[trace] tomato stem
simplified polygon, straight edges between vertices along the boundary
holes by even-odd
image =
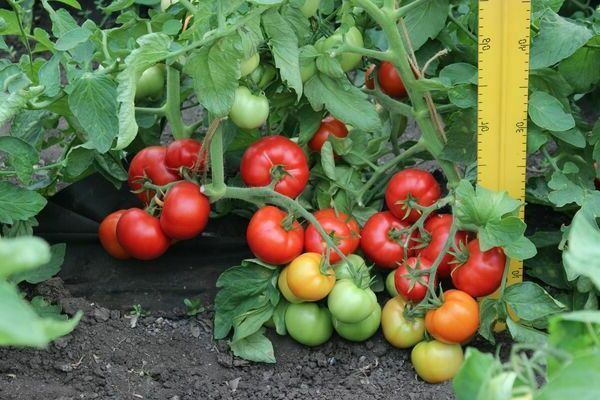
[[[211,176],[212,180],[205,190],[213,194],[210,196],[211,202],[213,202],[223,197],[226,193],[227,186],[225,184],[223,140],[223,135],[222,128],[220,124],[221,118],[212,121],[207,136],[212,135],[210,139],[210,156]],[[214,134],[212,133],[214,129]]]
[[[171,127],[173,137],[176,139],[186,138],[185,126],[182,119],[180,109],[180,72],[176,69],[170,66],[167,66],[167,72],[166,91],[167,89],[166,103],[164,106],[164,113]]]

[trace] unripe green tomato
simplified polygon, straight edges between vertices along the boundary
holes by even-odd
[[[306,0],[302,6],[301,5],[300,9],[303,15],[307,18],[313,17],[316,13],[320,5],[321,0]]]
[[[229,114],[230,119],[240,128],[249,129],[258,128],[266,122],[269,114],[269,103],[267,99],[264,95],[253,95],[248,88],[241,86],[236,90],[233,104]]]
[[[328,307],[333,317],[341,322],[352,323],[356,323],[361,321],[368,317],[378,305],[376,296],[370,288],[363,289],[358,287],[351,279],[344,279],[336,282],[328,297]]]
[[[398,292],[395,286],[395,281],[394,277],[395,273],[395,270],[393,270],[387,275],[385,284],[387,292],[391,297],[395,297],[398,296]]]
[[[353,265],[354,271],[358,276],[361,287],[368,287],[370,280],[370,275],[368,267],[365,262],[363,258],[355,254],[351,254],[345,257]],[[349,266],[343,259],[333,266],[337,280],[348,279],[353,279],[353,276]]]
[[[165,86],[164,65],[160,64],[150,67],[144,71],[138,80],[136,86],[135,100],[140,100],[145,99],[156,100],[163,96]]]
[[[315,75],[317,71],[316,63],[314,59],[310,58],[312,59],[306,59],[302,60],[301,58],[301,62],[300,71],[301,79],[303,83],[307,81]]]
[[[447,344],[434,340],[427,342],[421,342],[414,347],[411,353],[411,361],[418,375],[425,381],[429,383],[438,383],[446,381],[453,378],[460,368],[463,362],[463,352],[462,347],[458,344]]]
[[[166,11],[170,6],[179,2],[179,0],[161,0],[160,7],[162,11]]]
[[[381,308],[378,303],[375,310],[365,319],[357,323],[344,323],[332,317],[333,325],[338,335],[347,340],[358,342],[365,341],[376,333],[379,327],[381,319]]]
[[[240,67],[241,77],[244,77],[252,73],[258,66],[260,62],[260,57],[258,53],[258,51],[248,58],[240,62]]]
[[[339,61],[343,71],[347,72],[356,68],[360,63],[362,56],[359,54],[346,52],[337,56],[338,61]],[[346,40],[349,44],[360,47],[364,47],[364,43],[362,34],[355,26],[351,26],[345,35]],[[344,37],[340,31],[336,31],[333,35],[327,38],[322,45],[322,49],[326,51],[343,43]]]
[[[328,310],[313,302],[307,302],[296,304],[290,304],[287,308],[285,315],[285,322],[287,331],[293,339],[307,346],[317,346],[326,342],[331,336],[333,331],[333,327],[330,314]]]
[[[303,300],[295,296],[289,288],[287,281],[287,272],[288,270],[286,266],[280,273],[278,280],[278,287],[281,293],[286,300],[291,303],[294,304],[303,302]]]
[[[269,85],[273,80],[276,76],[277,72],[274,66],[270,64],[264,64],[258,66],[250,75],[250,79],[255,83],[258,88],[263,89]]]

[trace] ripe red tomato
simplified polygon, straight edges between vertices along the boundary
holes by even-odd
[[[118,240],[121,245],[132,257],[143,260],[148,260],[156,258],[165,253],[169,246],[171,240],[163,232],[160,225],[160,221],[143,210],[134,208],[128,210],[123,214],[118,222],[116,230]]]
[[[145,148],[135,155],[130,164],[128,174],[128,181],[130,188],[134,191],[139,190],[142,186],[139,181],[145,177],[149,178],[155,185],[164,185],[180,179],[179,175],[168,168],[165,163],[165,159],[167,150],[162,146],[151,146]],[[154,195],[153,191],[147,190],[136,194],[139,199],[145,203],[149,203]]]
[[[245,152],[241,161],[241,178],[247,186],[254,187],[268,186],[275,179],[280,178],[274,189],[283,195],[294,198],[301,194],[308,182],[309,172],[307,158],[300,146],[283,136],[267,136],[252,144]]]
[[[396,69],[392,63],[385,61],[383,61],[379,67],[377,73],[378,80],[381,90],[389,96],[399,98],[408,96],[404,85]]]
[[[441,194],[441,190],[439,185],[431,173],[423,170],[413,168],[409,168],[396,173],[389,182],[385,194],[386,203],[391,212],[398,218],[406,222],[412,223],[418,220],[421,214],[419,210],[415,209],[411,209],[404,203],[408,198],[409,194],[419,205],[426,207],[431,205],[439,199]]]
[[[351,217],[340,211],[336,211],[332,209],[326,209],[317,211],[313,214],[328,234],[333,235],[333,239],[339,249],[346,255],[353,253],[358,248],[360,241],[360,228],[356,221]],[[307,252],[312,252],[324,254],[327,247],[326,243],[314,226],[311,224],[306,228],[305,235],[305,248]],[[330,255],[329,260],[331,264],[340,261],[341,257],[334,251],[330,249]]]
[[[117,224],[121,217],[127,210],[118,210],[108,215],[100,224],[98,233],[101,244],[108,254],[117,259],[127,259],[131,257],[120,244],[117,239],[116,230]]]
[[[365,73],[365,87],[368,89],[373,90],[375,87],[375,81],[374,83],[375,76],[374,71],[376,67],[376,65],[374,64],[370,64],[366,70]]]
[[[304,246],[304,228],[294,219],[290,219],[287,213],[274,206],[265,206],[256,211],[251,219],[247,228],[246,236],[247,242],[251,250],[256,257],[265,262],[276,265],[287,264],[297,257],[302,253]]]
[[[200,157],[202,149],[202,143],[194,139],[188,138],[176,140],[168,145],[165,158],[165,164],[171,169],[178,170],[183,167],[197,171],[203,171],[205,159],[200,160]]]
[[[437,224],[430,223],[429,226],[435,226],[435,228],[429,232],[431,236],[427,246],[418,251],[419,256],[426,258],[434,262],[439,254],[443,250],[450,233],[451,226],[451,218],[450,220],[450,224],[444,223],[439,220],[434,220]],[[450,249],[443,257],[437,269],[436,275],[439,279],[449,276],[451,270],[456,264],[455,257],[452,253],[453,247],[450,247]],[[467,233],[463,231],[459,231],[454,235],[454,250],[459,249],[461,244],[467,244]],[[425,228],[427,229],[427,224],[425,224]]]
[[[449,227],[451,226],[453,219],[452,214],[431,214],[425,222],[424,225],[425,230],[430,233],[434,231],[437,227],[446,225]]]
[[[200,187],[193,183],[185,181],[176,184],[169,189],[165,197],[160,218],[160,225],[164,233],[169,237],[174,239],[183,240],[193,238],[203,231],[208,221],[210,210],[210,204],[208,198],[200,192]]]
[[[394,217],[392,213],[388,211],[384,211],[375,214],[369,218],[362,230],[360,244],[365,255],[379,266],[385,268],[396,268],[404,260],[404,243],[407,238],[406,233],[402,233],[402,230],[409,228],[409,225]],[[408,246],[408,256],[412,255],[415,244],[415,233],[412,237]]]
[[[429,259],[418,257],[410,257],[395,272],[394,279],[396,289],[401,296],[410,301],[417,302],[423,300],[427,293],[427,287],[429,280],[429,274],[420,275],[414,278],[411,278],[408,268],[409,266],[411,270],[421,271],[430,269],[433,263]]]
[[[474,297],[479,297],[488,295],[494,292],[500,286],[506,262],[506,257],[503,251],[500,247],[495,247],[484,252],[481,251],[478,240],[474,239],[467,244],[468,258],[465,263],[454,267],[451,273],[453,284],[456,288],[465,292]]]
[[[348,135],[348,131],[345,125],[334,117],[330,115],[323,119],[318,130],[317,130],[308,144],[309,148],[313,151],[320,152],[323,145],[329,136],[332,135],[339,138],[343,138]]]

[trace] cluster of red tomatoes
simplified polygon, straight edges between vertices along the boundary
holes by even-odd
[[[192,139],[180,139],[167,146],[150,146],[139,152],[131,161],[128,173],[129,186],[143,203],[148,206],[146,210],[136,208],[116,211],[105,218],[100,225],[99,230],[100,241],[107,252],[115,258],[124,259],[132,257],[143,260],[153,259],[162,255],[174,241],[192,238],[202,232],[206,225],[210,211],[209,201],[196,183],[182,180],[182,176],[186,170],[198,172],[204,169],[201,143]],[[145,187],[146,181],[160,187],[167,185],[168,190],[157,197],[155,191]]]

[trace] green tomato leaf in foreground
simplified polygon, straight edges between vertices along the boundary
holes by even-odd
[[[470,347],[466,349],[464,362],[461,368],[452,381],[452,386],[455,394],[458,400],[489,400],[491,397],[482,397],[488,393],[487,387],[493,376],[501,370],[501,364],[494,356],[488,353],[483,353],[474,348]]]
[[[49,279],[58,273],[60,270],[64,260],[66,249],[66,244],[60,243],[51,246],[51,257],[49,261],[34,269],[20,272],[14,275],[10,276],[10,281],[16,284],[26,281],[31,284],[35,284],[43,282]]]
[[[39,155],[36,149],[26,142],[17,138],[9,136],[2,136],[0,139],[0,152],[8,153],[8,164],[14,168],[17,176],[23,183],[27,184],[31,182],[32,175],[34,170],[33,166],[39,161]]]
[[[269,339],[264,336],[265,328],[262,328],[241,340],[231,343],[231,349],[235,356],[248,360],[256,362],[274,363],[276,362],[272,343]]]
[[[0,181],[0,223],[11,224],[15,221],[22,220],[26,220],[38,214],[47,204],[47,200],[37,192],[31,191],[14,185],[6,181]]]
[[[559,313],[565,310],[564,306],[553,298],[540,286],[534,282],[526,281],[508,286],[504,293],[503,300],[508,304],[518,317],[526,321],[533,321]]]
[[[572,115],[566,112],[565,111],[561,103],[553,96],[545,92],[536,91],[530,95],[529,100],[528,112],[531,119],[534,123],[540,127],[548,130],[557,132],[569,130],[575,126],[575,121]]]
[[[17,273],[26,272],[30,271],[46,263],[50,262],[51,258],[50,246],[42,239],[35,237],[19,237],[17,238],[0,238],[0,279],[5,278]]]
[[[448,13],[449,0],[430,0],[419,5],[408,11],[404,18],[404,22],[408,31],[412,46],[415,51],[425,44],[429,39],[436,38],[445,25]]]

